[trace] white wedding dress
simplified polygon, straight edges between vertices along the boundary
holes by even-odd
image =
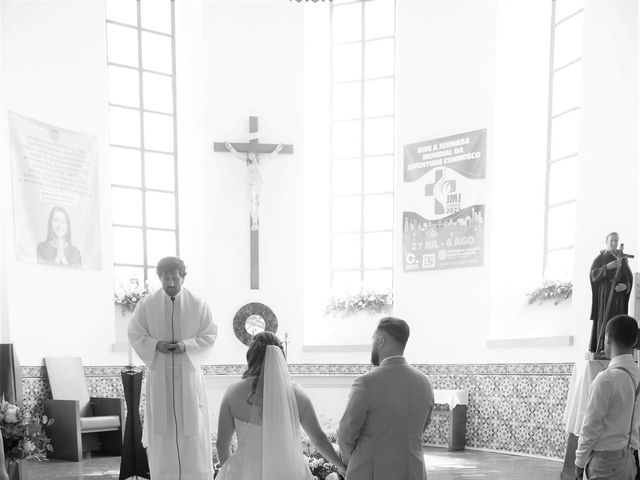
[[[256,396],[258,400],[252,409],[251,422],[244,422],[234,417],[234,422],[238,447],[236,452],[226,461],[217,475],[215,480],[310,480],[314,479],[303,456],[298,411],[294,393],[285,359],[280,349],[270,345],[267,349]],[[259,392],[263,391],[261,403]]]

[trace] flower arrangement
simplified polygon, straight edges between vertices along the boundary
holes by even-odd
[[[46,453],[53,450],[49,439],[46,435],[43,427],[52,425],[54,420],[43,416],[41,421],[35,421],[29,418],[25,410],[7,401],[3,397],[0,403],[0,430],[3,438],[5,459],[9,461],[18,461],[28,459],[46,460]]]
[[[312,475],[318,480],[337,480],[340,478],[336,467],[327,461],[318,453],[315,453],[310,456],[306,455],[304,456]]]
[[[338,480],[339,476],[337,467],[325,460],[325,458],[306,440],[302,442],[305,446],[304,458],[314,478],[318,480]],[[337,437],[333,434],[328,434],[327,436],[336,452],[339,456],[340,454],[339,448],[337,444]]]
[[[304,458],[313,476],[318,480],[338,480],[339,478],[337,467],[326,460],[311,443],[306,433],[303,430],[302,440],[303,446]],[[322,413],[318,413],[318,420],[323,431],[327,433],[327,437],[338,456],[341,456],[337,440],[337,436],[334,432],[336,431],[336,426],[331,418],[326,418]]]
[[[325,315],[339,315],[346,316],[363,311],[376,314],[391,312],[393,307],[393,293],[388,290],[384,291],[366,290],[362,289],[358,293],[332,297],[325,309]]]
[[[554,304],[555,305],[572,296],[572,284],[570,281],[564,282],[558,280],[554,281],[545,279],[542,284],[531,293],[527,294],[529,298],[528,303],[532,304],[538,301],[542,304],[543,302],[553,300]]]
[[[137,278],[131,278],[126,284],[122,283],[117,286],[114,292],[114,303],[120,305],[123,316],[128,313],[132,313],[139,302],[148,294],[154,292],[150,288],[147,281],[146,289],[142,287]]]

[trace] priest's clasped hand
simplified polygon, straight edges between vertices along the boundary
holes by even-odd
[[[163,341],[159,341],[156,345],[156,350],[162,353],[167,353],[165,354],[174,353],[183,353],[186,351],[186,347],[182,341],[174,342]]]

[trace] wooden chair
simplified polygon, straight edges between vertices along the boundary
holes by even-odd
[[[54,423],[46,429],[54,451],[49,454],[50,457],[78,462],[82,460],[83,452],[98,450],[107,455],[121,455],[124,418],[123,400],[119,398],[107,398],[89,397],[82,364],[80,357],[46,357],[44,361],[53,399],[44,399],[44,413],[50,418],[54,418]]]

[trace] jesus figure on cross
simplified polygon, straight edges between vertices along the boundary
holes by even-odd
[[[257,155],[253,152],[248,152],[246,158],[234,148],[229,142],[225,142],[226,149],[241,159],[246,161],[248,168],[248,178],[250,201],[251,230],[256,232],[259,228],[258,222],[259,218],[259,207],[261,199],[263,181],[260,161]],[[278,154],[283,148],[283,144],[278,144],[274,150],[266,158],[270,158]]]

